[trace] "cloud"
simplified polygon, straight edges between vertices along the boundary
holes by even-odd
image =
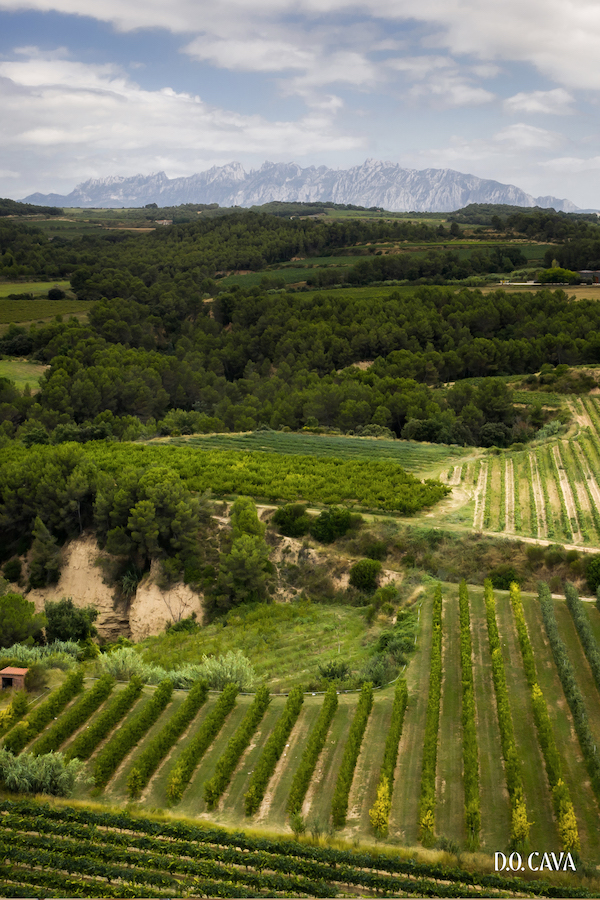
[[[10,170],[23,171],[23,161],[35,172],[89,177],[90,172],[132,172],[155,170],[157,159],[170,160],[172,169],[189,174],[215,162],[224,162],[242,153],[263,157],[288,157],[291,152],[299,156],[324,148],[340,151],[361,147],[364,139],[337,131],[329,111],[314,110],[297,121],[270,121],[260,115],[250,115],[209,105],[198,96],[170,89],[144,90],[125,72],[113,65],[92,65],[68,59],[49,59],[42,53],[24,59],[0,61],[0,117],[3,123],[3,146]]]
[[[568,115],[573,113],[572,105],[574,101],[573,96],[561,87],[553,90],[545,91],[520,92],[505,100],[503,105],[506,112],[513,114],[529,113],[534,114],[538,113],[546,115],[550,114],[559,115]]]
[[[517,123],[499,131],[494,136],[496,141],[506,142],[513,150],[550,149],[558,146],[564,143],[564,139],[562,135],[524,123]]]

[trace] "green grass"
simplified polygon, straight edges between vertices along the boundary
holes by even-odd
[[[459,447],[437,444],[426,444],[411,441],[365,438],[337,435],[320,435],[305,433],[253,432],[245,434],[222,434],[171,439],[168,443],[181,446],[190,446],[208,450],[213,449],[261,451],[273,453],[322,457],[337,457],[347,459],[393,461],[412,474],[428,473],[432,470],[457,464],[468,451]]]
[[[226,619],[204,627],[196,634],[164,634],[148,638],[138,646],[146,662],[171,668],[190,662],[199,662],[202,654],[220,654],[239,649],[250,659],[260,681],[265,680],[271,691],[278,692],[317,678],[319,665],[340,657],[355,671],[361,670],[370,655],[370,646],[382,628],[378,624],[366,627],[363,614],[359,609],[340,606],[325,606],[303,602],[282,605],[278,604],[240,608],[229,613]]]
[[[0,359],[0,377],[7,378],[14,382],[15,386],[22,391],[28,383],[33,392],[37,389],[39,380],[48,367],[41,364],[19,359],[7,358],[9,359]]]

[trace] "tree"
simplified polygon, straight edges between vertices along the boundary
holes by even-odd
[[[230,516],[234,540],[238,538],[243,534],[256,536],[260,537],[264,536],[266,526],[259,521],[255,504],[251,498],[241,496],[236,498],[232,506]]]
[[[92,605],[85,608],[79,608],[74,605],[72,598],[62,598],[59,602],[46,601],[44,607],[47,621],[46,630],[46,636],[48,643],[56,640],[67,641],[84,641],[97,635],[97,630],[93,624],[98,616],[98,612]]]
[[[41,631],[47,622],[44,614],[36,614],[34,603],[25,599],[22,595],[14,593],[8,593],[0,598],[0,647],[9,647],[15,644],[41,637]]]
[[[60,552],[56,544],[56,538],[52,536],[38,515],[35,519],[32,533],[34,538],[30,562],[29,575],[29,583],[33,588],[42,587],[48,583],[57,583],[60,572]]]
[[[234,541],[229,554],[222,554],[215,592],[215,605],[222,609],[228,609],[241,603],[266,600],[269,593],[271,566],[268,557],[268,548],[263,538],[254,535],[244,534]]]
[[[380,572],[382,567],[379,561],[371,559],[362,559],[355,563],[350,570],[350,584],[360,590],[369,593],[376,589]]]

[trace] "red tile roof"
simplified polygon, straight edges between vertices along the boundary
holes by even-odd
[[[5,669],[0,670],[0,675],[12,676],[25,675],[29,669],[25,668],[18,668],[9,666],[4,668]]]

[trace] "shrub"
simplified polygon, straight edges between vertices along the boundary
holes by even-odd
[[[52,752],[38,757],[25,753],[15,757],[4,749],[0,749],[0,780],[6,790],[19,794],[26,793],[32,794],[43,793],[58,796],[70,796],[82,774],[83,764],[76,760],[66,763],[61,753]]]
[[[381,564],[378,560],[368,559],[358,560],[351,568],[350,573],[350,585],[366,593],[372,593],[377,587],[379,575],[381,571]]]
[[[28,666],[24,681],[25,690],[31,693],[36,693],[42,691],[47,687],[48,681],[46,665],[36,661]]]
[[[350,668],[348,664],[341,660],[335,660],[319,665],[319,674],[322,679],[333,681],[342,681],[348,678],[350,674]]]
[[[313,519],[310,524],[310,532],[313,537],[321,543],[332,543],[336,538],[344,536],[350,529],[359,527],[363,520],[361,516],[357,514],[352,514],[348,509],[337,507],[331,507],[325,510],[317,517]]]
[[[586,567],[586,578],[590,591],[594,593],[600,588],[600,555],[596,555],[588,559]]]
[[[490,571],[489,578],[494,588],[501,590],[509,590],[511,583],[520,583],[521,578],[513,565],[509,564],[501,564]]]
[[[94,624],[99,612],[93,607],[79,608],[74,605],[72,598],[62,598],[59,602],[46,601],[44,607],[45,614],[47,619],[46,630],[46,637],[48,641],[83,641],[98,634]]]
[[[277,527],[281,534],[290,537],[300,537],[306,534],[309,530],[311,522],[311,517],[306,513],[307,508],[305,504],[288,504],[277,509],[273,515],[272,521]]]

